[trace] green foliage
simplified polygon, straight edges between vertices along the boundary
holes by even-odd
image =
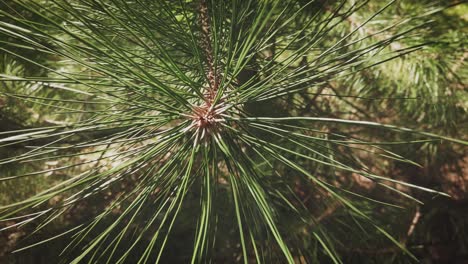
[[[36,233],[54,222],[64,222],[67,214],[87,211],[87,218],[67,222],[59,235],[35,240],[21,250],[66,237],[68,241],[60,261],[73,263],[220,262],[284,263],[329,261],[343,264],[342,256],[351,242],[361,249],[370,244],[379,247],[393,246],[396,258],[416,259],[405,246],[406,241],[387,233],[401,209],[421,202],[417,195],[421,190],[432,196],[447,196],[443,192],[394,177],[389,171],[395,163],[413,167],[422,166],[397,152],[410,144],[412,148],[450,142],[463,145],[468,143],[457,135],[457,123],[464,118],[462,78],[456,74],[464,37],[447,30],[447,37],[461,41],[440,42],[433,25],[448,16],[443,5],[366,1],[250,1],[59,0],[1,1],[0,23],[2,62],[1,87],[2,116],[17,119],[20,126],[0,130],[0,148],[5,151],[0,160],[1,167],[24,165],[24,171],[1,173],[0,188],[9,188],[10,183],[37,185],[26,197],[1,197],[0,219],[20,225],[32,223]],[[375,187],[375,193],[369,193],[354,180],[358,178]],[[450,57],[422,58],[450,49]],[[16,117],[20,110],[29,109],[29,116]],[[414,119],[429,126],[425,128],[409,121]],[[410,17],[405,10],[422,10]],[[391,215],[395,218],[380,219],[379,214]]]

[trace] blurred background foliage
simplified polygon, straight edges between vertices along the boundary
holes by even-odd
[[[245,107],[248,111],[267,116],[285,116],[290,111],[298,111],[297,115],[366,120],[399,125],[421,131],[429,131],[458,138],[466,138],[468,100],[466,85],[468,76],[466,40],[468,36],[468,5],[455,1],[433,0],[418,1],[398,0],[376,19],[360,29],[354,39],[370,36],[369,41],[383,36],[373,34],[398,21],[403,21],[409,14],[422,16],[397,30],[417,28],[387,47],[389,51],[405,51],[406,47],[422,44],[422,48],[400,57],[350,75],[345,75],[290,96]],[[440,144],[431,140],[412,144],[390,144],[387,149],[412,160],[420,166],[383,158],[386,153],[374,153],[345,146],[330,146],[330,153],[339,152],[348,157],[348,161],[357,164],[373,164],[369,170],[401,180],[448,193],[451,197],[437,197],[396,184],[395,188],[408,193],[424,203],[419,204],[403,196],[397,195],[359,175],[349,172],[335,171],[331,168],[300,160],[319,177],[335,176],[334,185],[347,187],[348,192],[336,190],[354,201],[380,226],[387,230],[423,263],[468,263],[468,160],[466,149],[456,144]],[[385,237],[366,228],[360,217],[309,182],[295,176],[284,166],[282,171],[289,175],[291,191],[299,197],[303,206],[315,215],[318,222],[307,225],[288,217],[290,208],[283,208],[279,215],[282,230],[310,250],[298,253],[297,263],[305,263],[305,259],[313,259],[321,263],[328,263],[329,259],[320,248],[320,242],[307,230],[318,225],[319,231],[331,241],[344,263],[407,263],[413,261]],[[103,108],[98,105],[81,104],[79,100],[89,100],[84,94],[81,98],[75,93],[31,83],[4,81],[0,79],[0,132],[67,123],[80,116],[55,112],[56,106],[69,107],[71,103],[78,110],[87,107]],[[65,212],[53,224],[35,231],[35,236],[29,236],[37,226],[33,223],[20,228],[7,229],[0,233],[0,263],[52,263],[69,239],[64,237],[34,248],[11,254],[13,249],[40,241],[85,221],[105,209],[113,199],[132,187],[132,177],[117,186],[113,186]],[[41,177],[24,177],[9,181],[0,181],[0,205],[10,204],[27,198],[48,186],[86,169],[86,163],[79,155],[59,160],[0,166],[1,178],[83,162],[82,166],[74,167],[69,170],[52,171]],[[20,59],[0,50],[0,76],[19,76],[37,78],[53,78],[55,74],[32,62],[38,62],[51,68],[70,67],[67,63],[19,44],[12,49],[27,59]],[[168,249],[164,254],[164,263],[186,263],[193,249],[185,245],[194,238],[192,211],[200,209],[196,198],[183,209],[184,217],[178,217],[178,227],[168,241]],[[236,242],[237,235],[232,229],[236,220],[231,216],[233,223],[223,221],[221,229],[229,231],[217,233],[216,263],[241,263],[241,250]],[[329,130],[328,137],[344,134],[364,140],[375,141],[408,141],[408,135],[373,129],[353,128],[327,125],[322,128]],[[326,36],[330,43],[360,25],[368,15],[380,9],[387,1],[373,0],[364,8],[360,9]],[[0,149],[0,159],[28,151],[27,145],[3,145]],[[257,66],[268,61],[275,51],[273,46],[256,59]],[[227,194],[221,192],[219,206],[229,206]],[[0,1],[1,10],[6,10],[6,6],[14,6],[13,1]],[[0,36],[0,48],[8,43],[11,36]],[[439,7],[447,7],[430,15],[432,22],[428,24],[426,15]],[[263,245],[276,253],[281,256],[280,250],[273,245]],[[266,134],[259,136],[269,140],[282,140]],[[398,205],[392,206],[372,202],[371,199]],[[0,223],[1,228],[15,223],[10,221]],[[265,263],[276,263],[275,254]],[[118,215],[121,208],[113,208],[113,215]],[[365,194],[367,198],[356,196],[350,192]],[[307,63],[308,56],[303,56],[301,63]],[[144,210],[139,217],[145,222]],[[227,210],[225,220],[233,212]],[[33,16],[25,10],[23,16]],[[54,108],[49,105],[51,98],[54,103]],[[40,21],[41,17],[28,17]],[[267,185],[276,186],[274,180]],[[43,207],[53,205],[53,200]],[[66,253],[73,255],[76,249]]]

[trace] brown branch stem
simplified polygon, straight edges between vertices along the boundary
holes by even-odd
[[[206,0],[200,0],[199,11],[201,31],[202,31],[201,44],[203,50],[206,58],[207,68],[207,73],[206,73],[209,85],[205,95],[205,102],[210,106],[216,95],[219,85],[219,78],[216,69],[214,61],[214,54],[213,49],[211,43],[211,29],[210,18],[208,10],[208,5]]]

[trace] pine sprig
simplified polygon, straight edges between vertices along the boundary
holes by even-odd
[[[65,252],[71,252],[71,263],[164,262],[171,238],[185,219],[191,224],[190,255],[181,257],[186,261],[201,263],[214,260],[221,243],[240,244],[236,253],[244,263],[276,261],[294,263],[301,258],[317,259],[319,255],[326,256],[334,263],[342,263],[334,240],[321,225],[322,218],[305,205],[305,198],[290,186],[298,176],[312,192],[324,193],[348,212],[356,222],[368,225],[373,232],[381,234],[410,256],[410,251],[372,220],[353,198],[360,196],[353,189],[336,184],[340,175],[359,175],[399,195],[418,201],[397,187],[402,186],[438,195],[444,193],[379,174],[363,159],[367,156],[414,165],[418,164],[386,148],[390,145],[443,140],[466,145],[463,140],[370,120],[357,120],[332,109],[339,117],[317,116],[311,110],[301,114],[302,104],[280,105],[279,101],[292,102],[311,92],[321,95],[320,86],[356,76],[364,71],[422,49],[421,42],[393,51],[389,47],[421,27],[410,19],[399,20],[377,31],[364,30],[396,1],[388,2],[350,28],[350,18],[370,5],[370,1],[340,1],[331,3],[319,1],[160,1],[138,0],[131,3],[123,0],[36,1],[3,1],[5,8],[0,11],[0,33],[7,37],[0,47],[2,53],[47,72],[42,76],[29,75],[25,72],[1,73],[0,80],[7,85],[23,84],[25,92],[3,89],[1,95],[30,103],[51,117],[56,115],[66,117],[64,123],[52,123],[36,127],[0,132],[0,147],[22,147],[24,151],[0,158],[0,164],[38,164],[38,169],[14,175],[0,175],[0,183],[61,173],[67,176],[23,200],[0,206],[0,220],[21,220],[12,227],[37,221],[39,230],[57,220],[63,214],[119,186],[125,186],[86,222],[73,226],[56,236],[25,247],[19,251],[65,236],[72,236]],[[291,217],[299,227],[305,227],[315,246],[315,253],[309,253],[314,246],[302,244],[299,228],[293,233],[284,221]],[[417,136],[407,141],[396,141],[376,136],[366,139],[367,132],[373,130]],[[23,55],[25,50],[35,50],[45,61]],[[58,162],[51,168],[42,168],[46,162]],[[366,202],[389,204],[369,197]],[[235,227],[223,227],[224,220]],[[268,112],[259,109],[266,104]]]

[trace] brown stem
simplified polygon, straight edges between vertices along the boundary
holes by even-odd
[[[338,202],[335,202],[331,204],[321,215],[316,218],[317,223],[319,223],[323,221],[325,219],[332,215],[338,209],[342,206],[342,203]]]
[[[347,248],[343,250],[347,251],[368,254],[373,254],[377,255],[380,254],[384,254],[400,252],[401,248],[397,246],[391,246],[391,247],[379,249],[363,248],[354,248],[349,249]],[[417,224],[418,224],[421,217],[420,209],[419,206],[418,206],[413,217],[408,230],[406,234],[403,238],[400,239],[399,243],[406,246],[410,236],[413,234]]]
[[[211,43],[211,31],[210,18],[208,10],[208,5],[206,0],[200,0],[199,10],[200,16],[200,24],[202,33],[201,44],[203,51],[204,51],[208,68],[207,71],[207,77],[209,84],[209,88],[205,96],[205,100],[209,105],[213,101],[219,86],[219,79],[216,72],[213,55],[214,54],[213,49]]]

